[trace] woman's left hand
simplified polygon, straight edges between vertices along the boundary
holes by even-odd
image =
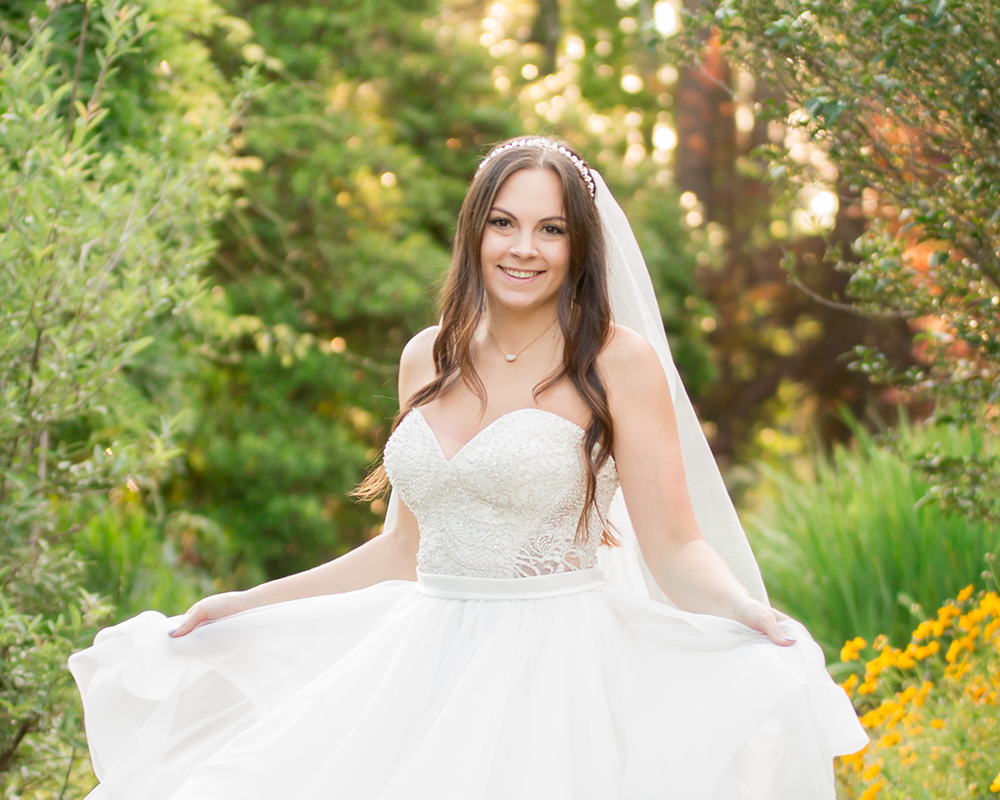
[[[744,597],[738,601],[735,607],[734,619],[746,626],[767,635],[772,642],[780,646],[789,646],[795,643],[794,639],[788,638],[779,624],[780,620],[791,619],[787,615],[768,606],[761,602],[750,597]]]

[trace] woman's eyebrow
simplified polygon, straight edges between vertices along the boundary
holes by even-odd
[[[510,217],[516,220],[517,216],[499,206],[495,206],[491,209],[491,213],[500,213]],[[549,216],[540,221],[552,221],[556,220],[564,222],[566,221],[565,216],[560,215]]]

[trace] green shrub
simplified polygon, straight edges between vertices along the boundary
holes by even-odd
[[[152,380],[161,364],[149,358],[171,337],[189,350],[198,344],[181,323],[204,296],[201,271],[214,246],[212,227],[225,201],[228,98],[185,76],[184,63],[175,58],[165,92],[151,93],[128,88],[160,61],[171,24],[162,24],[168,11],[162,4],[93,0],[83,3],[14,2],[0,48],[0,346],[0,797],[78,798],[93,779],[75,780],[86,768],[78,699],[64,663],[74,647],[89,640],[112,611],[95,593],[84,591],[85,567],[72,546],[72,533],[88,525],[86,516],[117,492],[151,495],[173,467],[182,412],[174,385]],[[144,106],[144,135],[121,135],[122,108]],[[9,19],[31,19],[20,35]]]
[[[856,0],[846,3],[817,0],[712,0],[687,4],[685,47],[694,56],[702,46],[699,33],[712,27],[724,51],[771,88],[754,108],[787,129],[801,144],[790,148],[776,142],[768,148],[776,184],[790,196],[809,186],[830,188],[845,205],[843,219],[867,219],[866,229],[850,249],[831,249],[828,260],[851,275],[847,293],[859,312],[907,318],[918,332],[919,364],[899,365],[873,340],[857,346],[853,366],[874,379],[896,385],[905,399],[934,403],[937,418],[978,425],[995,439],[1000,433],[1000,250],[996,247],[1000,232],[1000,119],[994,111],[1000,88],[1000,5],[994,0]],[[975,451],[950,459],[918,448],[908,453],[910,462],[927,477],[934,502],[970,517],[1000,522],[1000,454]],[[797,268],[791,255],[785,265]]]
[[[101,506],[82,523],[74,537],[74,546],[84,565],[83,582],[90,592],[109,598],[115,609],[110,622],[118,622],[148,609],[155,609],[168,615],[181,613],[201,597],[230,588],[232,542],[220,527],[204,517],[179,512],[162,521],[157,520],[132,492],[122,492],[113,503]],[[73,510],[78,516],[82,510],[78,507]]]
[[[921,503],[928,489],[927,480],[895,451],[935,447],[956,455],[978,446],[975,432],[947,426],[916,428],[904,422],[899,426],[897,448],[890,448],[854,423],[856,436],[852,447],[836,446],[830,455],[812,455],[805,477],[771,466],[762,467],[763,482],[758,491],[756,510],[747,516],[747,528],[773,602],[806,624],[832,660],[843,642],[858,635],[870,639],[882,632],[893,641],[905,641],[913,625],[913,605],[933,609],[983,571],[983,556],[998,547],[998,532],[988,524],[945,514],[935,504]]]

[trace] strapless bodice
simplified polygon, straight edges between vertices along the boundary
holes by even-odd
[[[586,536],[577,537],[577,527],[585,496],[586,479],[582,446],[584,431],[569,419],[541,409],[525,408],[505,414],[482,429],[451,458],[446,460],[437,438],[418,408],[413,410],[401,421],[385,446],[384,464],[392,485],[419,523],[420,533],[417,567],[423,573],[504,578],[549,574],[596,566],[602,527],[596,514],[590,514]],[[610,458],[597,478],[597,504],[604,518],[619,482],[613,462]]]

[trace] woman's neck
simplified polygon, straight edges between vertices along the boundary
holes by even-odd
[[[488,338],[492,338],[497,347],[505,352],[516,352],[529,345],[538,339],[545,338],[545,334],[557,327],[558,314],[555,306],[527,311],[515,311],[501,307],[492,307],[488,304],[483,319],[483,332]]]

